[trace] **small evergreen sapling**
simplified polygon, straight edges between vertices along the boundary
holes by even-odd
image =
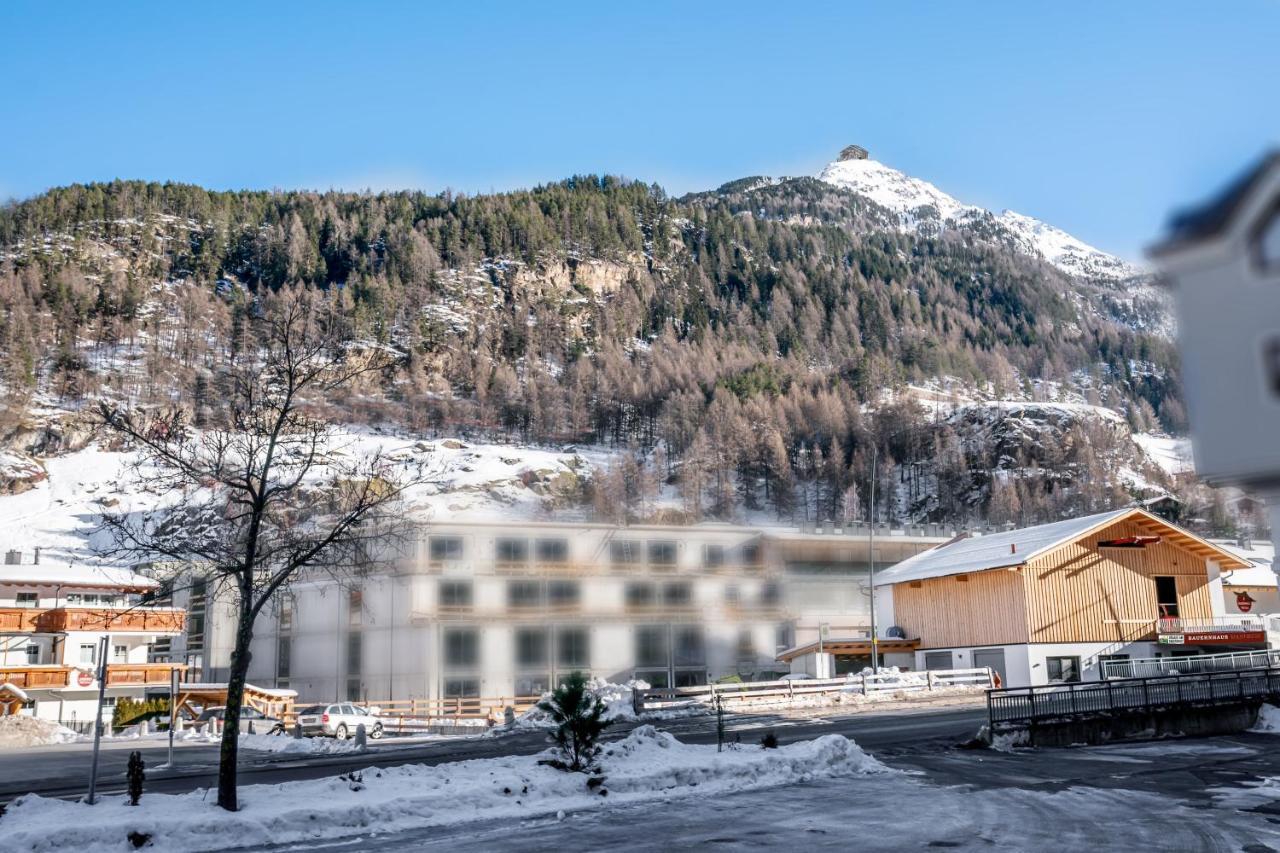
[[[142,794],[145,777],[145,762],[140,752],[136,750],[131,752],[127,765],[127,789],[130,805],[134,807],[138,805]]]
[[[548,697],[539,702],[538,707],[550,715],[557,726],[553,736],[562,757],[551,765],[568,771],[580,771],[589,770],[600,750],[599,737],[610,722],[604,719],[605,705],[587,689],[587,680],[581,672],[574,672]]]

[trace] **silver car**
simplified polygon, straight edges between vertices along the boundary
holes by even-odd
[[[334,703],[325,705],[314,705],[301,709],[298,713],[297,720],[305,736],[331,736],[341,740],[354,736],[358,726],[363,725],[368,736],[372,739],[380,739],[384,734],[382,722],[376,717],[376,709],[367,708],[349,703]]]
[[[269,734],[283,731],[283,721],[266,715],[257,709],[250,706],[241,707],[239,725],[241,733],[248,733],[251,727],[256,734]],[[222,732],[226,709],[223,705],[204,709],[191,727],[201,731]]]

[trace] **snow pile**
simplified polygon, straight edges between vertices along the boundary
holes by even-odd
[[[1141,275],[1143,270],[1119,258],[1101,251],[1055,227],[1036,219],[1007,210],[998,215],[978,206],[965,204],[926,181],[918,179],[871,159],[855,159],[832,162],[817,176],[819,180],[864,196],[897,215],[899,228],[905,231],[935,230],[949,222],[961,226],[997,224],[1005,229],[1019,251],[1042,259],[1070,275],[1119,281]]]
[[[612,683],[602,678],[592,678],[587,685],[587,691],[605,704],[604,719],[611,721],[625,720],[630,721],[638,719],[635,713],[633,697],[635,690],[650,690],[650,684],[642,680],[631,680],[623,684]],[[554,725],[550,714],[535,706],[517,717],[515,724],[520,727],[537,728],[546,728]],[[543,695],[542,699],[546,699],[552,694],[548,693]]]
[[[75,742],[81,738],[77,733],[60,725],[55,722],[22,715],[0,716],[0,749],[6,749]]]
[[[242,749],[283,754],[349,754],[359,751],[354,740],[341,741],[322,737],[306,738],[295,738],[285,735],[241,734],[240,745]]]
[[[1253,727],[1247,731],[1254,733],[1273,734],[1280,734],[1280,707],[1265,703],[1260,706],[1257,719]]]
[[[126,850],[128,833],[137,832],[151,836],[150,851],[201,851],[270,844],[287,844],[363,835],[371,830],[390,832],[473,821],[531,817],[694,795],[702,797],[726,792],[790,784],[826,777],[898,773],[877,761],[844,736],[832,735],[768,750],[750,746],[717,753],[715,745],[687,745],[649,726],[640,726],[625,739],[608,746],[601,757],[602,784],[588,786],[588,775],[562,772],[538,763],[543,756],[506,756],[438,765],[412,765],[350,773],[325,779],[243,787],[240,793],[241,811],[230,813],[218,809],[205,789],[181,795],[145,794],[138,808],[123,807],[124,796],[104,796],[97,806],[30,795],[14,800],[0,820],[0,835],[9,849],[37,852],[74,849],[82,853]]]

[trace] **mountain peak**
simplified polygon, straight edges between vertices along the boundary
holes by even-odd
[[[842,149],[837,160],[828,164],[817,176],[819,180],[864,196],[898,215],[901,231],[920,231],[923,225],[932,230],[947,226],[949,220],[960,228],[991,218],[1013,235],[1019,249],[1026,254],[1039,257],[1072,276],[1118,281],[1142,275],[1142,269],[1085,243],[1062,230],[1040,220],[1009,210],[996,214],[981,207],[964,203],[926,181],[911,176],[870,158],[866,149],[855,144]]]

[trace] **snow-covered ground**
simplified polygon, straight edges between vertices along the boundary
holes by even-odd
[[[825,777],[898,776],[842,735],[830,735],[773,749],[735,747],[719,753],[714,746],[688,745],[650,726],[642,726],[603,750],[600,777],[562,772],[538,763],[543,756],[510,756],[430,766],[414,765],[366,770],[322,780],[242,787],[240,812],[218,810],[205,790],[182,795],[147,794],[138,808],[123,807],[123,796],[104,797],[97,806],[30,795],[12,802],[0,822],[0,850],[43,852],[75,849],[81,853],[127,850],[131,831],[151,835],[150,851],[223,850],[258,844],[298,842],[461,823],[605,809],[615,805],[696,796],[701,798],[734,791],[790,784]]]
[[[454,439],[424,439],[371,431],[339,430],[334,436],[333,449],[351,459],[381,451],[405,477],[422,476],[424,481],[406,493],[407,512],[425,520],[438,515],[464,513],[473,517],[536,518],[553,505],[559,490],[569,490],[577,480],[587,479],[610,458],[609,452],[595,449],[568,450],[466,442]],[[85,581],[107,581],[114,577],[100,553],[111,545],[110,534],[99,529],[103,512],[150,512],[180,504],[186,497],[180,494],[156,494],[137,487],[126,473],[137,457],[131,452],[112,452],[93,445],[75,452],[47,457],[42,461],[47,477],[19,495],[0,495],[0,541],[27,553],[41,548],[41,562],[80,571]]]

